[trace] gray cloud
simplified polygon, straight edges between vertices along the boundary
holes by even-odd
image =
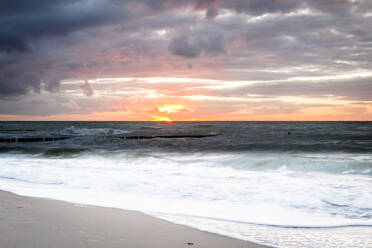
[[[336,98],[357,101],[372,101],[372,77],[367,78],[362,78],[330,80],[315,82],[304,81],[280,82],[265,82],[252,84],[248,86],[233,87],[228,89],[215,90],[205,89],[200,91],[207,95],[211,95],[235,97],[242,97],[250,95],[257,95],[263,97],[297,96],[321,98]]]
[[[58,88],[60,80],[66,78],[71,74],[68,72],[77,68],[66,68],[56,70],[60,63],[63,63],[64,58],[58,55],[58,51],[50,51],[50,47],[42,47],[39,43],[44,43],[60,37],[63,38],[76,31],[82,30],[92,27],[96,28],[105,25],[116,23],[127,18],[126,10],[124,5],[118,1],[112,0],[103,1],[83,0],[54,1],[38,0],[32,2],[24,0],[5,0],[0,3],[0,28],[0,96],[8,96],[25,94],[31,91],[35,92],[39,92],[41,87],[45,86],[45,89],[54,90]],[[63,43],[60,43],[59,49],[63,48]],[[49,53],[46,58],[46,53]]]
[[[291,96],[303,96],[320,97],[337,96],[344,99],[370,101],[371,83],[369,79],[338,80],[323,82],[282,82],[272,83],[273,80],[284,80],[291,77],[324,76],[344,74],[354,71],[369,71],[372,66],[371,1],[325,0],[141,0],[57,0],[53,1],[45,0],[5,0],[0,2],[0,99],[21,99],[23,94],[52,91],[55,97],[63,93],[57,91],[61,80],[106,77],[136,77],[153,76],[206,78],[224,80],[256,80],[261,82],[254,85],[218,90],[206,90],[193,85],[187,88],[165,86],[153,87],[163,94],[185,95],[190,94],[245,97],[249,94],[258,94],[262,97]],[[77,92],[85,91],[86,95],[93,94],[88,84],[77,85]],[[93,102],[101,86],[95,85],[95,95],[89,98]],[[302,108],[299,104],[295,109],[286,109],[287,113]],[[130,87],[143,87],[135,82]],[[272,112],[280,111],[269,105]],[[83,104],[78,109],[89,108]]]
[[[199,56],[203,51],[207,55],[212,56],[226,53],[225,48],[225,40],[223,34],[213,33],[205,34],[197,37],[192,41],[186,36],[180,36],[173,38],[169,46],[169,49],[172,54],[188,58],[195,58]]]
[[[312,82],[281,83],[273,84],[265,84],[257,85],[250,87],[245,88],[249,93],[256,94],[268,95],[287,96],[308,96],[323,97],[325,96],[340,97],[351,100],[361,100],[372,101],[372,78],[362,78],[364,79],[342,80],[333,80],[329,82],[316,83]]]
[[[85,81],[80,87],[85,95],[88,96],[92,96],[94,94],[94,90],[93,85],[86,80]]]
[[[170,51],[175,55],[181,56],[189,58],[193,58],[197,57],[201,54],[202,48],[200,43],[193,41],[195,42],[190,42],[187,36],[180,36],[173,39],[172,40],[169,46]]]
[[[39,92],[40,90],[40,75],[35,70],[29,69],[20,73],[18,68],[12,69],[14,68],[8,68],[10,69],[4,68],[6,69],[1,70],[0,77],[0,95],[11,95],[24,94],[32,90]]]
[[[236,1],[222,1],[221,6],[222,7],[233,9],[238,12],[242,12],[247,13],[251,15],[261,15],[267,13],[276,13],[278,12],[282,13],[286,13],[291,11],[301,6],[302,1],[296,0],[238,0]]]
[[[217,2],[219,1],[215,0],[198,0],[195,7],[196,10],[203,10],[201,9],[207,10],[206,13],[206,18],[211,19],[212,19],[218,15]]]

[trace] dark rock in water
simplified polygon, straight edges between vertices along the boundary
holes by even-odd
[[[209,137],[218,136],[216,135],[163,135],[161,136],[155,136],[155,138],[200,138]]]
[[[290,133],[292,132],[288,132],[288,135],[292,134]]]
[[[194,243],[190,242],[186,243],[189,245],[194,245]]]
[[[156,137],[153,136],[122,136],[119,138],[124,139],[151,139]]]

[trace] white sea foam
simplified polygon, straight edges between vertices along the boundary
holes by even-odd
[[[38,156],[14,155],[0,155],[0,188],[25,195],[72,201],[72,202],[137,210],[153,214],[176,222],[183,223],[207,230],[249,240],[259,240],[250,231],[252,226],[265,226],[263,233],[269,234],[271,229],[287,231],[289,227],[304,228],[319,228],[363,226],[370,232],[372,227],[372,179],[370,175],[362,173],[372,162],[370,156],[358,157],[350,157],[346,155],[305,155],[253,154],[194,154],[190,155],[172,154],[150,154],[129,152],[115,154],[111,153],[109,157],[101,155],[83,154],[79,157],[62,159],[46,158]],[[285,243],[276,244],[277,236],[270,239],[270,235],[266,235],[266,240],[262,243],[287,247],[316,247],[317,243],[303,237],[295,242],[296,246]],[[350,168],[357,172],[348,175]]]

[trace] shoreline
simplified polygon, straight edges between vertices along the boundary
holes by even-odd
[[[6,191],[0,190],[0,247],[5,248],[15,247],[20,248],[57,248],[74,247],[78,248],[93,247],[105,247],[109,248],[120,247],[146,248],[159,247],[210,247],[217,248],[221,247],[236,248],[242,247],[249,248],[270,248],[262,245],[200,230],[190,227],[173,223],[136,211],[87,205],[83,205],[62,201],[22,196]]]

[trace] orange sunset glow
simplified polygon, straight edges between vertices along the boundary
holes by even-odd
[[[158,109],[159,112],[162,112],[170,114],[171,113],[176,113],[182,110],[187,110],[187,108],[183,105],[178,104],[175,104],[171,105],[167,105],[159,106]]]

